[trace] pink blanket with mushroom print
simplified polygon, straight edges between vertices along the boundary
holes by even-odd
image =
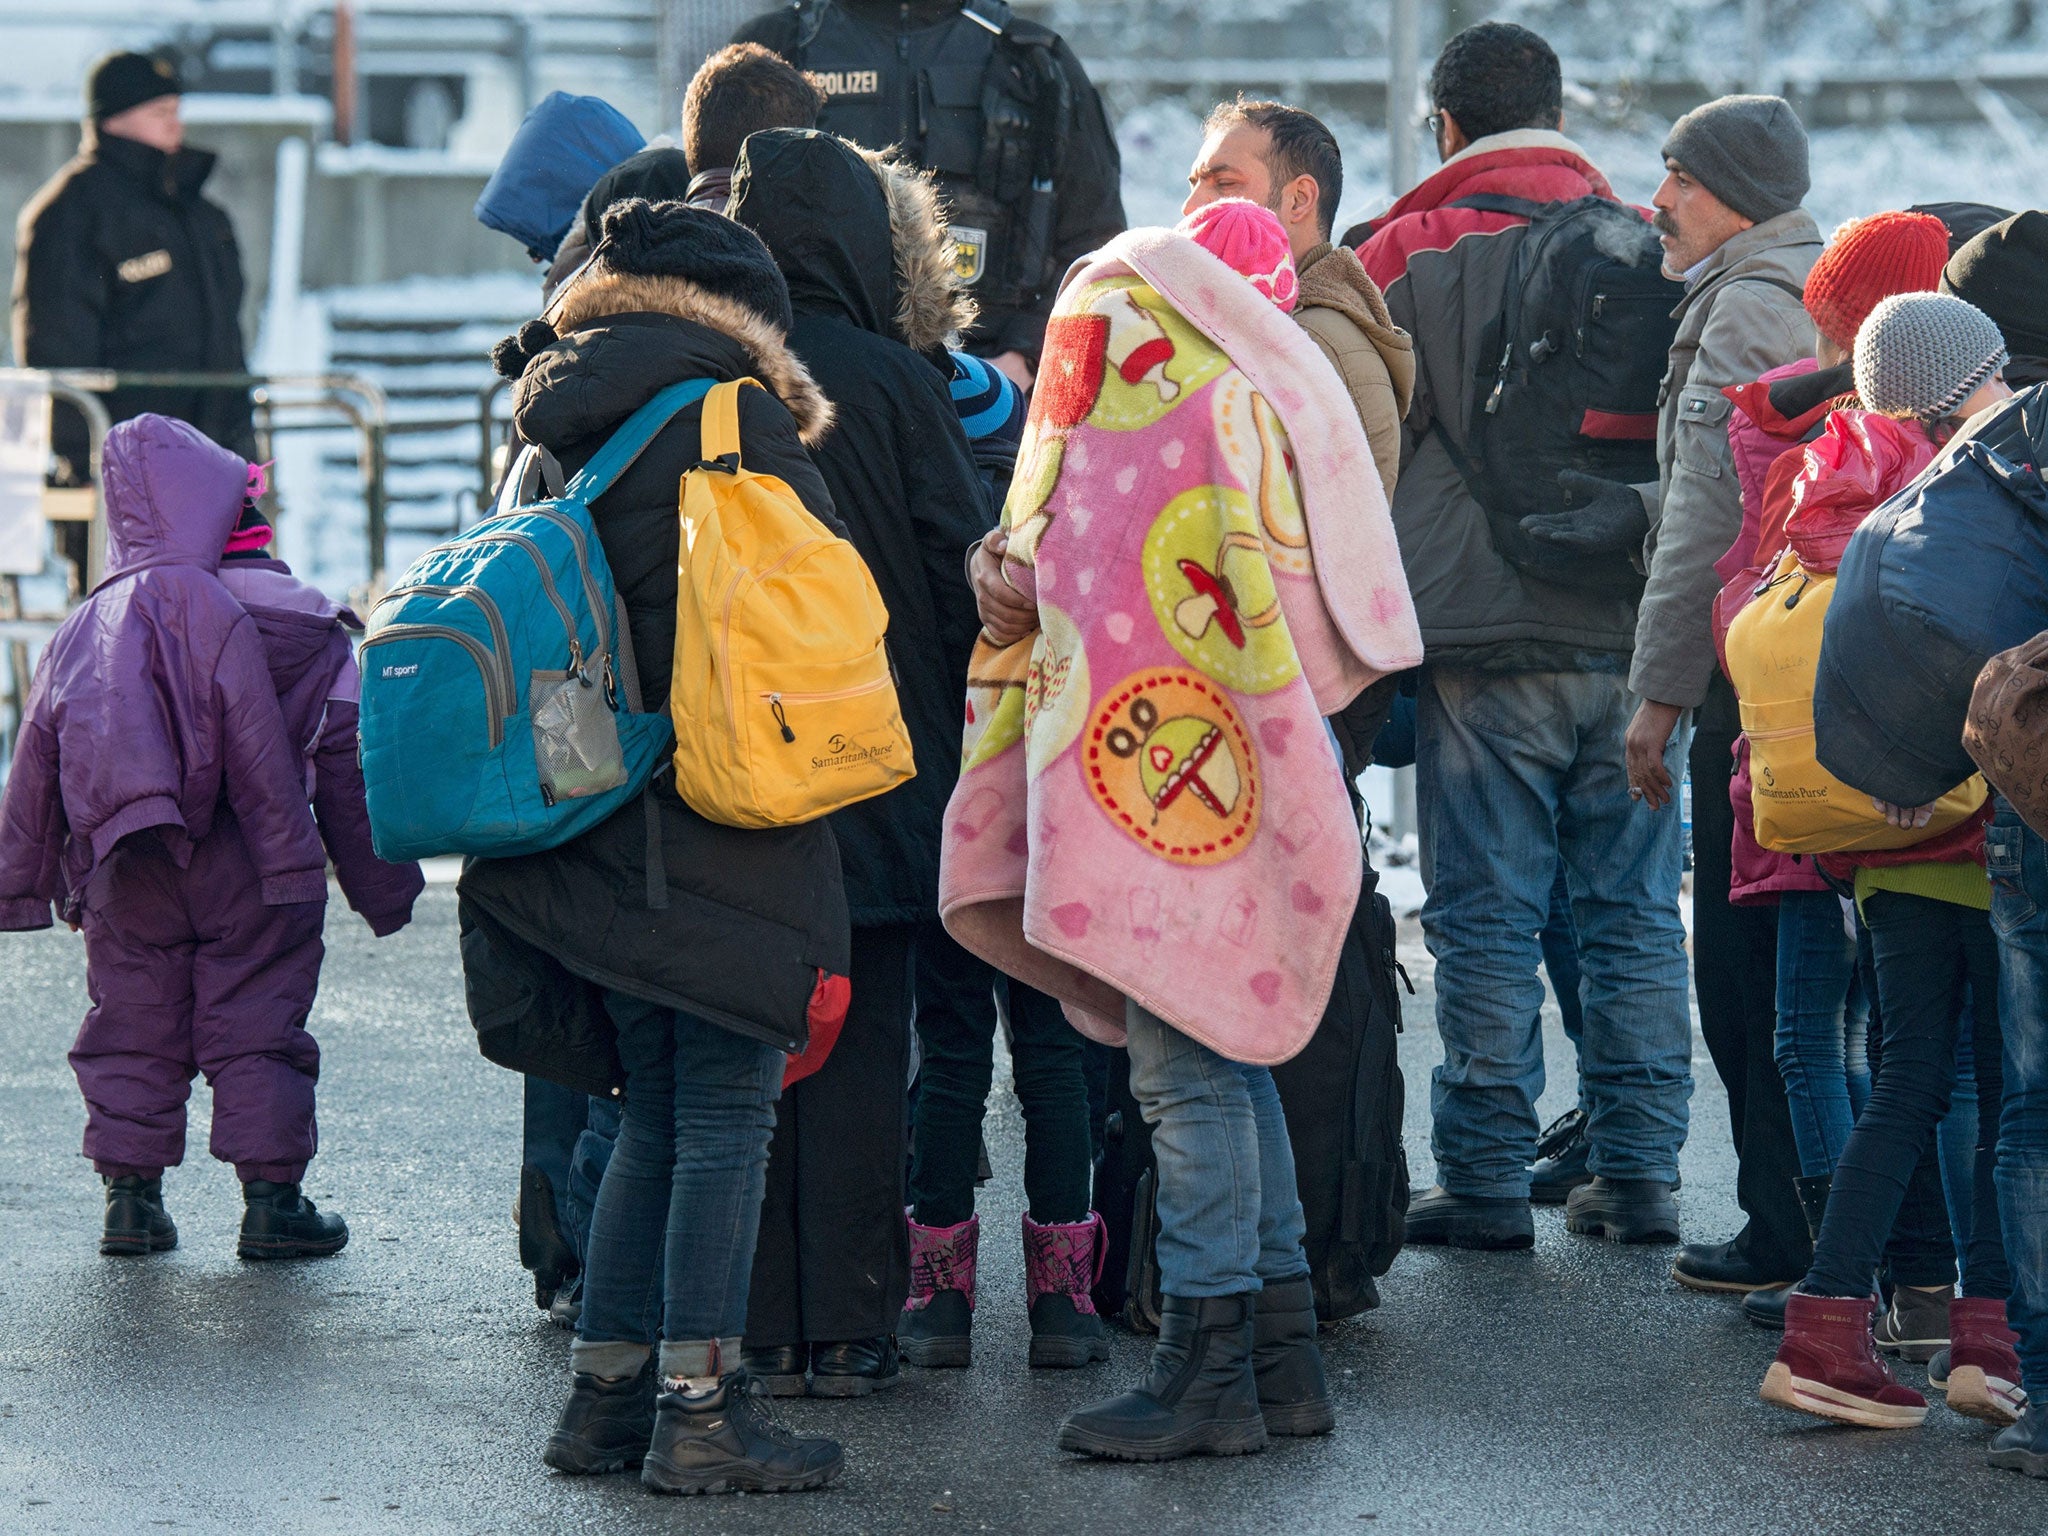
[[[1005,575],[1038,605],[1039,633],[1004,650],[981,641],[970,664],[962,774],[945,817],[940,909],[953,936],[1002,970],[1060,998],[1085,1034],[1120,1045],[1126,996],[1230,1059],[1267,1065],[1289,1059],[1308,1042],[1324,1010],[1362,875],[1361,840],[1324,719],[1379,676],[1418,664],[1423,648],[1379,478],[1349,394],[1307,335],[1231,268],[1180,234],[1146,229],[1124,235],[1069,277],[1051,323],[1005,522],[1011,539]]]

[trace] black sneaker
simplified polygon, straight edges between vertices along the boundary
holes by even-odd
[[[245,1183],[245,1213],[236,1252],[244,1260],[283,1260],[330,1255],[345,1247],[349,1238],[348,1226],[339,1215],[319,1213],[313,1202],[303,1196],[299,1183],[284,1184],[254,1179]]]
[[[1413,1201],[1407,1214],[1405,1228],[1408,1243],[1488,1250],[1526,1249],[1533,1246],[1533,1220],[1529,1203],[1523,1200],[1458,1196],[1437,1185]]]
[[[174,1249],[177,1244],[177,1230],[162,1201],[161,1175],[147,1180],[132,1176],[103,1177],[106,1203],[100,1253],[106,1256],[137,1256]]]
[[[636,1377],[614,1380],[578,1372],[574,1377],[572,1391],[542,1454],[546,1465],[571,1475],[593,1475],[638,1467],[646,1455],[655,1425],[655,1377],[652,1356]]]
[[[800,1397],[806,1394],[809,1351],[803,1344],[743,1350],[741,1361],[743,1369],[758,1389],[773,1397]]]
[[[812,1396],[841,1398],[866,1396],[896,1385],[901,1379],[901,1359],[895,1338],[887,1336],[873,1339],[813,1344],[810,1359],[811,1374],[810,1391]]]
[[[1596,1175],[1589,1183],[1572,1192],[1566,1203],[1566,1229],[1580,1235],[1603,1236],[1616,1243],[1677,1243],[1680,1237],[1678,1208],[1671,1184],[1660,1181],[1610,1178]]]
[[[1551,1123],[1539,1136],[1537,1161],[1531,1166],[1530,1200],[1534,1204],[1555,1205],[1564,1203],[1572,1190],[1588,1182],[1592,1177],[1589,1167],[1590,1143],[1586,1133],[1587,1118],[1583,1110],[1575,1107]]]
[[[654,1434],[640,1473],[644,1485],[660,1493],[784,1492],[823,1488],[840,1471],[844,1458],[840,1445],[824,1437],[795,1435],[776,1420],[764,1395],[749,1391],[743,1371],[724,1376],[711,1392],[700,1394],[665,1392],[658,1399]]]

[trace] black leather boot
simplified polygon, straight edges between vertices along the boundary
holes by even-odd
[[[744,1372],[724,1376],[712,1392],[695,1395],[668,1391],[659,1396],[653,1438],[642,1466],[642,1483],[663,1493],[783,1492],[822,1488],[840,1471],[844,1455],[838,1443],[823,1437],[795,1435],[774,1419],[765,1396],[749,1391]]]
[[[177,1230],[162,1201],[162,1175],[146,1180],[133,1176],[103,1177],[106,1204],[100,1253],[107,1256],[137,1256],[174,1249],[177,1244]]]
[[[1538,1159],[1531,1167],[1530,1201],[1535,1204],[1555,1205],[1564,1203],[1572,1190],[1590,1181],[1590,1141],[1586,1133],[1587,1117],[1583,1109],[1575,1107],[1555,1120],[1540,1133],[1537,1147]]]
[[[1253,1363],[1259,1406],[1269,1436],[1312,1436],[1332,1432],[1336,1421],[1316,1340],[1316,1317],[1311,1279],[1306,1277],[1266,1287],[1257,1297],[1253,1325]]]
[[[1810,1178],[1804,1177],[1794,1179],[1795,1191],[1809,1230],[1810,1240],[1817,1244],[1831,1188],[1832,1178],[1830,1174]]]
[[[563,1230],[555,1190],[547,1174],[535,1164],[525,1164],[521,1170],[518,1223],[520,1262],[534,1277],[536,1306],[549,1311],[557,1296],[578,1273],[580,1267],[574,1247]]]
[[[809,1346],[798,1344],[743,1349],[741,1365],[757,1389],[773,1397],[800,1397],[806,1395]]]
[[[590,1475],[639,1467],[648,1450],[655,1423],[655,1380],[652,1356],[635,1377],[613,1379],[582,1373],[575,1374],[572,1391],[542,1454],[547,1465],[568,1474]]]
[[[237,1251],[244,1260],[284,1260],[334,1254],[346,1246],[350,1235],[346,1223],[339,1215],[319,1213],[313,1202],[302,1195],[300,1185],[254,1180],[244,1183],[245,1209]]]
[[[822,1397],[859,1397],[892,1387],[902,1379],[900,1352],[893,1336],[812,1345],[810,1395]]]
[[[1145,1381],[1138,1387],[1070,1416],[1061,1427],[1058,1442],[1060,1449],[1119,1460],[1163,1461],[1195,1454],[1236,1455],[1263,1450],[1268,1438],[1252,1364],[1254,1295],[1245,1293],[1217,1298],[1163,1297],[1160,1333]]]

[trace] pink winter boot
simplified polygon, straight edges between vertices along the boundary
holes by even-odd
[[[1025,1214],[1023,1224],[1029,1318],[1032,1336],[1028,1363],[1035,1368],[1074,1368],[1110,1358],[1106,1334],[1091,1297],[1092,1286],[1099,1280],[1105,1255],[1103,1218],[1094,1211],[1081,1223],[1040,1225]]]
[[[903,1358],[913,1365],[930,1368],[970,1366],[972,1354],[971,1325],[975,1303],[978,1250],[978,1216],[946,1228],[925,1226],[909,1219],[911,1250],[911,1289],[899,1322],[898,1341]]]
[[[2020,1365],[2016,1353],[2017,1335],[2008,1327],[2005,1302],[1986,1298],[1958,1297],[1949,1303],[1950,1342],[1946,1386],[1949,1406],[1959,1413],[2001,1426],[2014,1423],[2026,1407],[2027,1394],[2020,1385]]]

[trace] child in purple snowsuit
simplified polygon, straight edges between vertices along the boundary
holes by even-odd
[[[83,1149],[108,1185],[103,1253],[141,1253],[174,1247],[177,1233],[161,1201],[161,1170],[182,1161],[190,1079],[201,1070],[214,1088],[213,1155],[236,1166],[247,1196],[239,1250],[247,1259],[335,1252],[347,1242],[346,1224],[302,1198],[298,1182],[315,1150],[314,1091],[320,1053],[304,1026],[318,984],[329,851],[341,867],[345,891],[381,934],[404,924],[419,886],[418,870],[369,865],[361,780],[354,769],[352,717],[335,709],[351,664],[339,610],[323,613],[281,566],[261,572],[284,597],[245,610],[218,572],[252,478],[248,464],[183,423],[145,414],[110,432],[102,461],[110,546],[107,576],[53,637],[36,672],[0,812],[0,929],[49,927],[52,903],[85,936],[91,1006],[70,1056],[89,1110]]]

